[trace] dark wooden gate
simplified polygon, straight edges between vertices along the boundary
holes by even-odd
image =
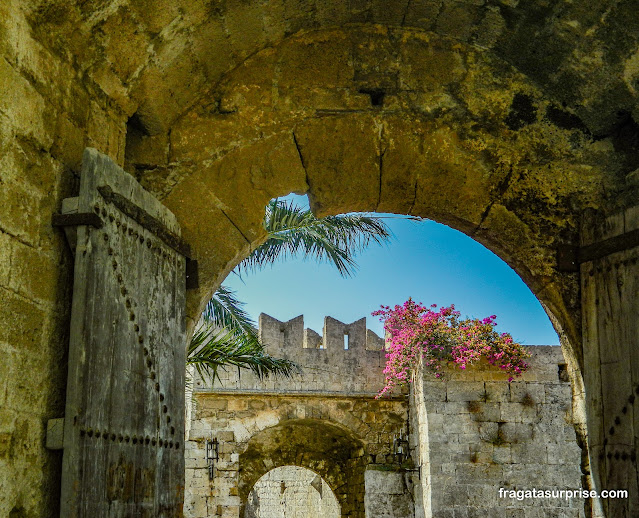
[[[173,214],[107,157],[90,148],[84,154],[79,197],[65,200],[62,214],[54,219],[55,224],[75,227],[75,265],[67,395],[64,428],[61,514],[62,518],[145,517],[182,517],[184,474],[185,267],[188,250],[180,239],[180,229]]]
[[[638,460],[639,430],[639,206],[603,220],[591,217],[584,221],[581,246],[578,256],[581,274],[584,362],[584,377],[588,409],[588,432],[592,468],[598,490],[628,490],[629,498],[600,500],[606,516],[617,518],[639,516]]]

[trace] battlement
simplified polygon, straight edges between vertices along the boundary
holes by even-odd
[[[220,372],[220,380],[211,387],[208,383],[198,379],[195,384],[196,391],[238,390],[243,391],[273,391],[281,393],[301,392],[310,393],[375,394],[384,386],[384,369],[386,361],[385,340],[366,327],[366,317],[350,323],[344,323],[329,316],[325,317],[322,335],[311,329],[305,328],[303,314],[287,321],[281,321],[263,313],[259,317],[259,336],[271,356],[291,359],[301,366],[303,375],[290,378],[271,377],[263,381],[250,372],[231,369]],[[525,382],[558,383],[565,367],[561,348],[556,346],[529,346],[530,358],[530,368],[518,381]],[[484,361],[467,370],[462,370],[450,365],[446,370],[447,379],[457,382],[507,381],[507,374]],[[432,382],[432,373],[426,373],[426,383]],[[439,380],[432,387],[442,386]]]
[[[198,379],[195,383],[195,391],[221,390],[293,392],[347,394],[351,395],[360,394],[375,395],[384,385],[385,348],[383,339],[366,327],[366,317],[351,323],[344,323],[332,317],[325,317],[322,335],[311,329],[305,328],[303,315],[284,322],[263,313],[259,317],[259,336],[269,354],[276,357],[291,359],[301,366],[303,374],[289,378],[271,377],[262,381],[250,372],[231,369],[220,371],[220,380],[215,382],[211,388],[208,383]]]
[[[259,317],[259,335],[261,340],[266,346],[269,354],[286,356],[286,353],[295,354],[298,349],[316,349],[334,353],[341,351],[382,351],[384,347],[384,339],[366,327],[366,317],[347,324],[329,316],[325,316],[322,336],[312,329],[304,328],[304,317],[301,315],[285,322],[280,321],[262,312]]]

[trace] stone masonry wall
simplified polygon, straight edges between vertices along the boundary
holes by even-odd
[[[344,516],[363,517],[366,469],[378,466],[394,466],[391,446],[393,437],[404,427],[408,419],[406,398],[377,401],[374,397],[354,396],[279,394],[273,392],[241,394],[229,392],[196,393],[194,398],[193,421],[189,440],[185,445],[186,464],[185,517],[202,518],[213,516],[239,518],[254,483],[271,469],[286,465],[296,465],[313,470],[324,478],[338,498]],[[212,436],[220,441],[220,458],[216,465],[214,480],[209,480],[205,458],[205,441]]]
[[[583,516],[584,500],[519,500],[499,497],[499,489],[576,489],[581,487],[580,457],[581,451],[576,442],[571,411],[571,389],[560,347],[535,346],[527,348],[532,355],[530,368],[520,380],[509,383],[505,374],[486,363],[467,370],[450,369],[443,380],[437,380],[429,373],[424,373],[422,383],[414,386],[411,401],[414,446],[422,472],[422,478],[417,497],[418,516],[443,518],[464,517],[522,517],[526,518],[559,517],[563,518]],[[417,436],[420,444],[414,444]]]
[[[399,467],[391,454],[393,437],[406,428],[408,420],[408,403],[406,394],[396,394],[390,399],[376,400],[375,396],[382,387],[385,356],[382,339],[366,328],[365,318],[347,325],[327,316],[322,336],[309,329],[304,329],[303,315],[284,323],[262,313],[259,319],[261,336],[270,354],[292,358],[302,366],[304,373],[288,378],[272,378],[260,380],[249,372],[232,369],[220,373],[222,379],[212,384],[195,376],[191,425],[186,448],[186,477],[185,516],[192,518],[211,516],[240,517],[253,482],[276,466],[291,464],[311,469],[323,477],[335,493],[340,505],[341,516],[364,516],[364,506],[388,509],[384,516],[406,518],[407,499],[412,510],[412,498],[405,484],[400,483],[396,471]],[[205,461],[205,441],[212,436],[222,441],[214,480],[209,481]],[[365,486],[372,483],[378,490],[377,498],[364,501]],[[402,501],[401,514],[393,514],[392,507]]]
[[[59,485],[62,452],[45,450],[45,431],[48,418],[62,417],[64,411],[70,302],[73,260],[62,231],[51,227],[51,214],[60,210],[61,200],[74,194],[84,146],[94,146],[123,164],[127,109],[105,96],[92,71],[77,71],[70,56],[71,50],[64,44],[55,49],[43,46],[37,39],[32,23],[31,2],[9,0],[0,2],[0,309],[0,491],[0,517],[58,517]],[[109,82],[108,73],[101,80]]]
[[[270,471],[256,483],[249,496],[246,518],[280,518],[284,516],[288,518],[339,518],[339,505],[328,484],[312,471],[294,466],[284,466]]]
[[[220,372],[220,380],[211,386],[199,378],[195,378],[195,391],[226,390],[257,391],[261,393],[270,390],[281,392],[300,391],[307,393],[323,393],[376,395],[383,385],[383,370],[385,362],[384,340],[366,327],[366,318],[361,319],[349,324],[345,324],[331,317],[326,317],[322,335],[304,327],[304,319],[301,315],[284,323],[263,313],[259,317],[259,328],[260,338],[266,345],[267,352],[273,356],[292,359],[303,367],[303,375],[290,378],[273,378],[262,380],[248,372],[238,372],[235,368]]]

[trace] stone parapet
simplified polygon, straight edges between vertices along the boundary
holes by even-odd
[[[303,314],[284,323],[262,312],[259,318],[259,335],[269,355],[290,359],[298,363],[303,372],[290,378],[274,377],[262,380],[248,371],[227,370],[220,372],[220,379],[211,385],[210,380],[195,379],[195,391],[203,392],[226,390],[249,391],[253,390],[290,393],[309,393],[363,395],[374,395],[380,391],[384,383],[383,371],[386,359],[383,339],[366,327],[366,317],[351,323],[344,323],[330,316],[325,317],[322,336],[311,329],[305,328]]]
[[[384,370],[386,359],[384,339],[366,327],[366,317],[350,323],[344,323],[330,316],[325,317],[322,335],[304,327],[304,316],[300,315],[288,321],[280,321],[262,312],[259,317],[259,335],[269,355],[291,359],[302,367],[302,373],[289,378],[273,377],[262,379],[245,370],[230,369],[220,372],[220,379],[213,382],[196,377],[194,388],[196,392],[242,391],[247,392],[253,391],[279,393],[307,393],[363,395],[377,394],[384,385]],[[513,387],[522,382],[538,383],[557,382],[560,377],[567,382],[566,367],[560,347],[552,346],[526,346],[531,355],[529,370],[513,382]],[[465,371],[454,367],[446,369],[446,379],[457,382],[450,385],[449,402],[456,399],[475,382],[480,384],[507,381],[508,375],[486,362],[480,362]],[[427,397],[437,398],[444,387],[443,383],[426,373],[424,388]]]

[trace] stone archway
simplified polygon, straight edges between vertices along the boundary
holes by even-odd
[[[255,53],[221,78],[209,96],[187,112],[172,126],[170,134],[144,137],[129,146],[129,167],[141,170],[141,181],[177,214],[200,263],[201,288],[191,293],[187,305],[193,322],[214,286],[264,237],[261,225],[263,207],[269,198],[291,192],[307,193],[318,216],[350,211],[382,211],[427,217],[461,230],[499,255],[523,278],[549,314],[561,338],[575,392],[575,415],[579,416],[579,441],[586,449],[578,274],[560,271],[557,258],[560,247],[577,241],[581,211],[604,203],[601,193],[608,188],[613,159],[602,161],[602,147],[574,114],[562,108],[528,77],[502,59],[450,37],[416,29],[355,24],[294,34]],[[148,159],[158,142],[168,143],[169,151],[160,163]],[[312,72],[303,72],[307,63],[313,63]],[[584,471],[590,469],[584,455]]]
[[[83,147],[92,145],[132,171],[179,215],[180,222],[195,245],[202,272],[202,289],[189,297],[190,317],[195,318],[203,300],[260,237],[261,207],[271,195],[309,191],[318,214],[370,208],[432,217],[468,232],[511,264],[547,308],[564,339],[578,396],[582,390],[581,316],[595,308],[580,308],[578,274],[560,272],[555,257],[559,245],[579,245],[577,223],[584,208],[607,215],[637,201],[638,38],[634,3],[605,0],[597,4],[486,2],[481,5],[416,0],[404,3],[381,0],[346,3],[340,0],[285,2],[224,2],[214,6],[198,1],[45,2],[7,2],[0,7],[3,81],[2,126],[3,173],[2,256],[21,266],[0,272],[2,302],[9,308],[2,347],[8,356],[3,421],[10,424],[0,438],[6,497],[1,510],[41,514],[54,510],[59,458],[44,449],[43,419],[60,415],[68,321],[70,262],[64,243],[48,224],[63,198],[72,194]],[[33,364],[32,351],[39,346],[49,362]],[[615,419],[616,410],[590,416],[601,423]],[[46,459],[43,467],[28,461],[34,453]],[[454,203],[461,192],[470,213]],[[316,148],[337,133],[328,151]],[[598,373],[601,361],[598,357],[587,368]],[[623,376],[631,379],[630,369],[620,365]],[[25,367],[32,374],[22,389]]]
[[[210,98],[185,114],[171,129],[169,155],[164,163],[149,164],[147,157],[157,138],[148,138],[131,147],[130,166],[145,167],[141,181],[184,221],[185,234],[196,249],[201,268],[202,294],[192,294],[189,303],[191,317],[196,318],[205,296],[263,236],[261,228],[262,208],[271,197],[294,192],[307,192],[318,216],[350,211],[379,211],[418,215],[450,225],[483,243],[513,267],[554,315],[570,340],[573,356],[580,357],[579,316],[573,298],[577,279],[556,273],[556,249],[563,243],[573,241],[578,231],[580,209],[597,204],[606,181],[599,148],[580,127],[559,127],[548,114],[557,109],[531,81],[506,63],[452,39],[417,30],[358,26],[298,34],[253,55],[221,80]],[[383,104],[375,105],[369,91],[383,91]],[[310,75],[300,72],[307,62],[314,64]],[[396,70],[390,85],[386,69]],[[223,244],[214,236],[225,235]]]
[[[252,436],[239,458],[239,478],[238,487],[241,504],[240,516],[244,516],[244,511],[250,491],[258,480],[274,467],[291,465],[303,467],[315,472],[330,486],[340,506],[341,516],[364,517],[364,473],[367,462],[363,442],[346,429],[333,423],[312,419],[287,420]]]
[[[200,267],[201,289],[190,294],[188,311],[193,322],[214,286],[263,238],[261,223],[263,206],[269,198],[291,192],[307,192],[318,216],[362,209],[426,216],[464,232],[491,249],[517,271],[548,311],[562,340],[576,392],[577,415],[583,415],[581,365],[580,315],[577,274],[557,271],[557,249],[576,240],[581,209],[601,203],[601,193],[609,182],[599,143],[592,141],[581,125],[556,122],[558,112],[573,120],[519,71],[497,58],[459,41],[418,30],[355,25],[343,28],[297,34],[253,55],[220,80],[210,98],[190,110],[170,130],[170,152],[162,163],[148,164],[149,153],[163,136],[144,138],[130,148],[129,167],[143,167],[142,182],[160,197],[182,222],[186,238],[193,244]],[[299,72],[305,63],[314,63],[313,74]],[[381,105],[374,102],[372,91],[384,93]],[[387,69],[396,70],[393,84],[387,84]]]
[[[271,470],[261,477],[254,485],[249,494],[245,513],[243,518],[279,518],[283,516],[296,516],[303,515],[312,518],[338,518],[340,514],[339,505],[329,485],[319,475],[308,469],[295,466],[282,466]]]

